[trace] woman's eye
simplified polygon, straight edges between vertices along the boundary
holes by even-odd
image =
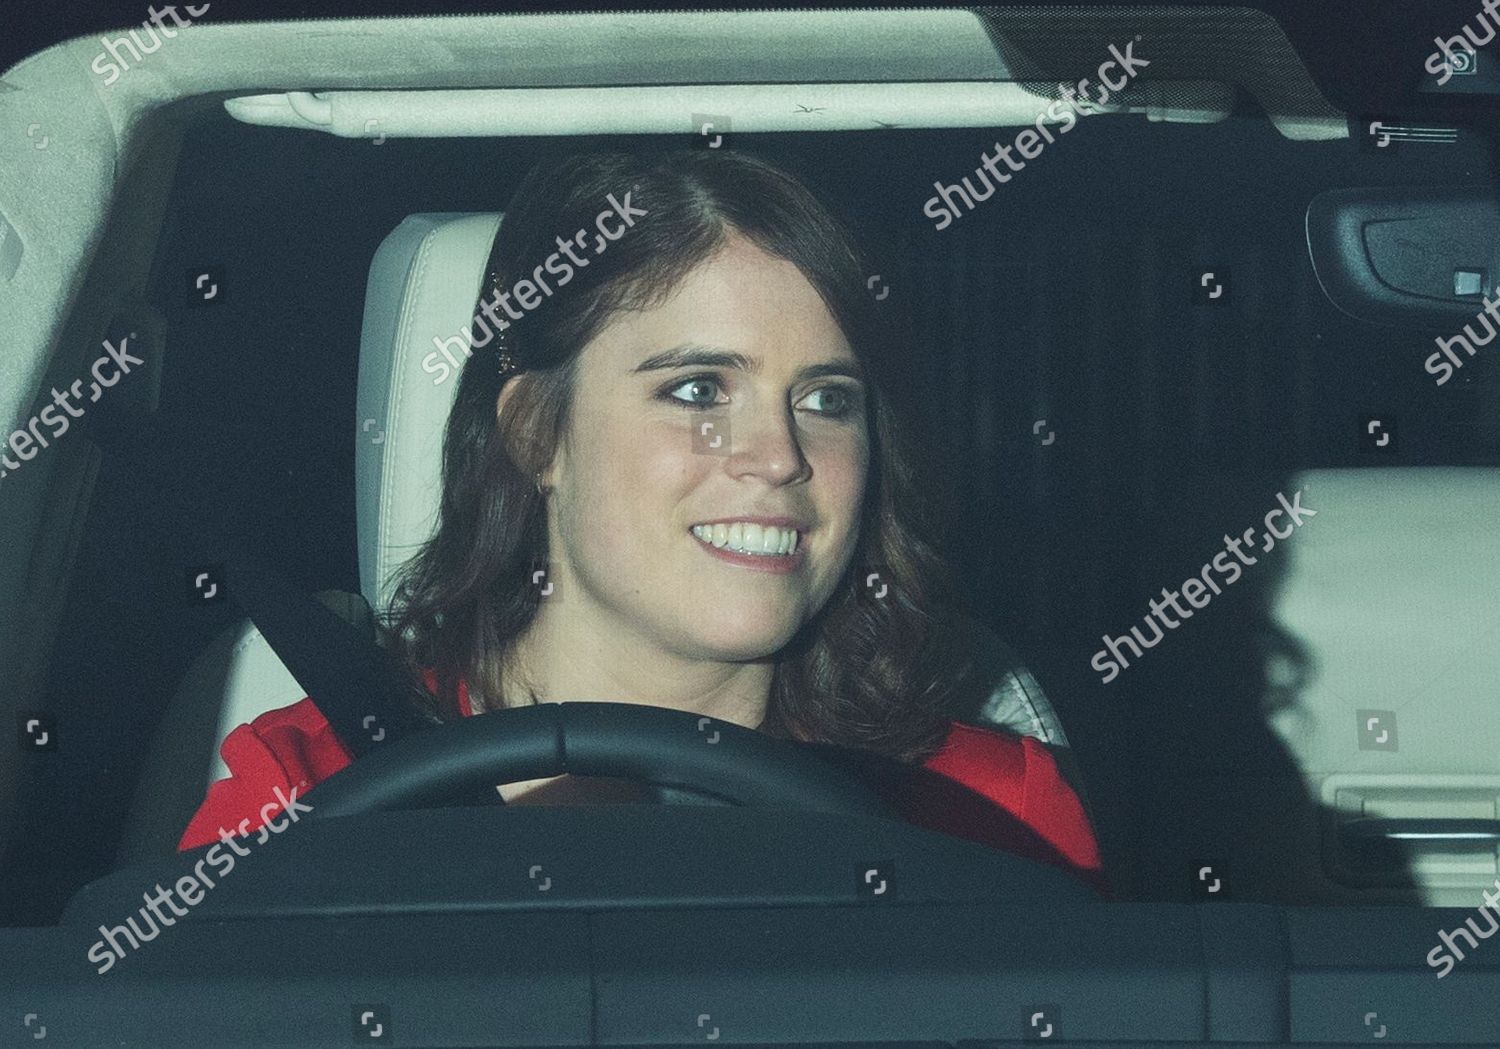
[[[710,407],[719,402],[715,396],[721,386],[715,378],[699,376],[690,379],[667,391],[667,397],[691,407]],[[687,391],[686,396],[680,396],[681,391]]]
[[[830,386],[817,389],[804,398],[804,403],[816,402],[811,406],[811,410],[830,417],[837,418],[848,414],[853,409],[854,399],[849,390],[838,386]]]

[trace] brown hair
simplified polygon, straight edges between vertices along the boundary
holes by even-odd
[[[573,231],[590,228],[611,193],[647,213],[627,231],[498,338],[484,338],[464,367],[445,435],[441,503],[436,533],[400,571],[383,632],[416,678],[427,667],[437,675],[437,696],[417,688],[413,699],[435,721],[458,716],[457,681],[466,680],[476,710],[501,703],[509,647],[529,626],[541,600],[530,573],[547,558],[546,503],[534,484],[566,433],[578,354],[616,311],[646,308],[665,299],[687,273],[712,256],[734,231],[771,255],[793,262],[820,294],[867,370],[871,465],[858,547],[835,593],[778,654],[763,731],[773,736],[859,748],[911,763],[934,754],[947,734],[950,696],[963,670],[943,620],[958,610],[948,570],[926,538],[911,460],[881,383],[887,336],[866,282],[863,256],[851,231],[796,178],[759,158],[730,150],[682,149],[669,151],[579,153],[532,169],[516,191],[498,231],[486,272],[503,284],[507,276],[526,276]],[[500,420],[496,416],[502,344],[525,368]],[[861,592],[876,569],[888,590],[881,599]]]

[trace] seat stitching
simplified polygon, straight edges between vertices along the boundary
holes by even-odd
[[[377,603],[383,603],[384,595],[386,549],[391,526],[392,486],[384,480],[391,466],[390,458],[397,441],[395,421],[400,418],[406,383],[405,368],[397,367],[386,408],[387,439],[380,453],[380,489],[375,557],[376,561],[375,596]],[[438,229],[434,228],[423,235],[402,300],[397,327],[397,348],[404,346],[414,326],[414,311],[412,305],[431,256],[432,244]]]

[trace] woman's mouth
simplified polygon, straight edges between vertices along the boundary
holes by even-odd
[[[806,559],[803,544],[804,536],[797,528],[736,521],[694,525],[691,532],[705,552],[725,562],[760,571],[782,574],[794,571]]]

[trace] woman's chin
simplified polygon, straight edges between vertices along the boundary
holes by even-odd
[[[727,662],[741,662],[770,657],[782,649],[794,636],[799,624],[794,618],[779,617],[756,619],[741,618],[732,622],[698,622],[691,625],[688,631],[694,647],[705,654],[704,658]]]

